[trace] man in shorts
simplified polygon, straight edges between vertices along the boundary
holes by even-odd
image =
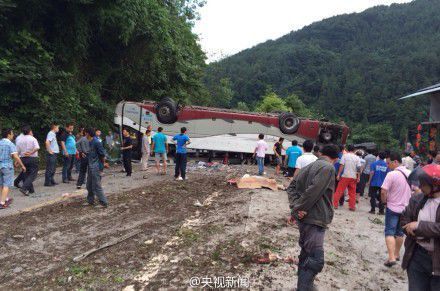
[[[160,174],[160,162],[162,158],[163,166],[163,170],[162,174],[165,175],[167,170],[167,154],[169,150],[169,148],[166,135],[162,133],[163,129],[164,128],[160,127],[159,127],[157,133],[153,136],[152,141],[152,151],[155,155],[157,173]]]
[[[411,196],[411,190],[407,179],[410,174],[410,171],[402,165],[402,161],[401,156],[397,153],[391,152],[387,160],[388,167],[391,171],[386,176],[381,188],[381,198],[383,203],[386,204],[385,221],[385,239],[388,252],[388,260],[383,264],[388,267],[392,267],[400,257],[400,250],[404,240],[404,233],[400,223],[400,217],[405,208],[409,203]]]
[[[13,159],[19,164],[23,172],[26,172],[26,168],[19,157],[16,147],[12,142],[14,135],[12,129],[2,129],[2,138],[0,141],[0,186],[1,192],[0,205],[0,209],[4,209],[8,207],[12,201],[12,199],[8,197],[9,192],[9,188],[13,186],[14,176],[14,170]]]

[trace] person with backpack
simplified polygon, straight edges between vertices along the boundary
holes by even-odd
[[[408,204],[411,197],[411,189],[408,180],[408,176],[410,175],[410,171],[402,165],[402,160],[401,155],[395,152],[391,152],[387,160],[388,167],[391,171],[387,175],[381,187],[381,199],[385,206],[386,204],[385,219],[385,239],[388,252],[388,259],[385,261],[384,266],[391,267],[397,264],[396,261],[400,259],[400,251],[404,238],[404,233],[400,223],[401,214]]]
[[[369,212],[371,214],[375,214],[377,203],[379,201],[379,215],[384,215],[384,206],[381,200],[380,194],[382,185],[388,172],[388,168],[387,164],[385,160],[385,153],[381,152],[378,156],[378,160],[372,163],[370,167],[370,171],[369,173],[370,177],[368,182],[369,186],[369,190],[370,202],[371,208]]]
[[[435,164],[431,164],[422,168],[418,176],[419,180],[419,186],[423,193],[416,194],[411,198],[408,205],[402,213],[400,223],[404,231],[407,236],[405,240],[405,251],[402,262],[402,268],[407,270],[409,290],[414,291],[429,291],[440,290],[440,165]]]

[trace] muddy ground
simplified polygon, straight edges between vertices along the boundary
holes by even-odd
[[[184,183],[171,180],[168,176],[165,181],[148,183],[145,179],[136,180],[137,189],[110,195],[108,210],[84,206],[83,198],[75,198],[29,212],[3,217],[0,232],[0,290],[30,289],[37,290],[98,290],[187,289],[191,282],[198,287],[215,287],[215,280],[219,283],[228,278],[239,278],[244,285],[249,278],[249,289],[290,290],[296,285],[296,266],[282,261],[289,256],[295,256],[299,253],[297,228],[284,223],[289,213],[285,191],[256,190],[240,190],[226,183],[229,178],[241,175],[255,169],[238,166],[219,171],[194,170],[188,175],[192,178]],[[389,270],[381,265],[386,256],[383,238],[383,217],[366,214],[368,205],[367,200],[361,199],[358,212],[352,213],[342,209],[338,210],[326,238],[326,266],[316,281],[319,290],[406,290],[406,276],[399,266]],[[139,233],[125,241],[92,254],[80,262],[74,262],[73,258],[99,245],[132,233]],[[269,251],[280,258],[269,264],[255,264],[255,257]]]

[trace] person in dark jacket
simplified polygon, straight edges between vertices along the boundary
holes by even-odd
[[[422,168],[422,172],[419,173],[420,188],[423,193],[414,195],[410,200],[408,205],[402,213],[400,221],[402,228],[407,236],[405,242],[405,251],[402,263],[402,267],[407,270],[409,286],[409,290],[414,291],[429,291],[440,290],[440,165],[431,164]]]
[[[103,145],[95,135],[95,129],[91,128],[86,131],[86,137],[89,142],[89,151],[87,155],[88,163],[87,183],[86,185],[88,193],[87,198],[88,205],[95,206],[95,196],[97,197],[102,207],[107,207],[108,203],[102,187],[100,169],[100,162],[106,168],[108,168],[108,165],[105,160],[105,151]]]
[[[327,225],[331,223],[334,212],[332,203],[335,186],[335,172],[334,163],[338,160],[339,148],[334,145],[325,145],[322,150],[320,158],[314,162],[302,169],[298,176],[297,175],[287,189],[292,219],[295,219],[298,223],[300,235],[299,242],[301,249],[299,257],[297,291],[312,290],[315,277],[324,268],[324,238]]]
[[[90,149],[90,143],[86,136],[85,131],[84,129],[81,133],[82,137],[78,140],[76,144],[78,152],[79,152],[79,163],[80,165],[78,178],[77,183],[77,189],[81,189],[82,185],[86,182],[86,177],[88,169],[88,161],[87,154],[89,153]]]
[[[120,148],[122,152],[123,162],[124,169],[126,173],[126,176],[131,176],[132,172],[132,160],[131,162],[132,157],[133,143],[130,134],[127,129],[123,129],[122,133],[123,135],[123,143],[121,148]]]

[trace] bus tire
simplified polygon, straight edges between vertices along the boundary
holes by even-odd
[[[176,122],[177,120],[177,106],[173,99],[169,98],[163,98],[156,106],[156,115],[159,122],[163,124],[171,124]]]
[[[284,134],[292,134],[296,133],[300,125],[300,120],[295,114],[287,112],[289,113],[284,113],[280,114],[279,119],[279,127],[280,131]]]

